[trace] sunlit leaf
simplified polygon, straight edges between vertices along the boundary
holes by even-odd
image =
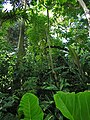
[[[23,95],[22,99],[21,99],[18,111],[18,112],[20,119],[22,115],[24,115],[24,119],[22,120],[43,120],[43,113],[39,105],[39,103],[38,98],[34,95],[30,93],[25,93],[27,94]]]
[[[62,113],[65,117],[71,120],[90,120],[90,92],[86,91],[88,92],[84,91],[86,92],[82,92],[75,94],[74,92],[70,93],[65,93],[61,91],[58,92],[58,93],[54,95],[54,98],[56,106]]]

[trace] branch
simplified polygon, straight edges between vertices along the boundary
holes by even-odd
[[[89,10],[83,0],[78,0],[79,3],[82,7],[85,13],[88,12],[89,12]]]
[[[63,50],[68,52],[68,49],[60,46],[50,46],[50,48],[54,48]],[[45,47],[48,48],[49,48],[49,46]]]
[[[90,11],[87,7],[84,1],[82,0],[78,0],[79,3],[83,9],[86,15],[86,17],[88,21],[89,27],[89,37],[90,35]]]

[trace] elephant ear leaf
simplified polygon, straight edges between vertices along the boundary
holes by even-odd
[[[39,104],[39,100],[38,99],[34,94],[30,93],[27,93],[24,95],[23,96],[21,99],[19,106],[18,113],[19,119],[24,120],[43,120],[43,115],[44,115],[41,108],[40,108]],[[23,119],[20,118],[24,117],[23,118]]]
[[[58,92],[58,93],[54,95],[54,98],[56,106],[62,113],[64,116],[70,120],[90,120],[90,92],[86,91],[88,92],[82,92],[75,94],[74,92],[72,93],[65,93],[61,91]]]

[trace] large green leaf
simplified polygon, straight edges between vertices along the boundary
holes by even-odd
[[[22,99],[21,99],[18,111],[19,117],[20,119],[23,114],[24,118],[24,119],[21,120],[43,120],[43,113],[39,105],[39,102],[37,97],[31,93],[25,93],[27,94],[23,95]]]
[[[86,91],[88,92],[82,92],[75,94],[74,92],[70,93],[65,93],[61,91],[58,92],[58,93],[54,95],[54,98],[56,106],[62,113],[64,116],[70,120],[90,120],[90,92]]]

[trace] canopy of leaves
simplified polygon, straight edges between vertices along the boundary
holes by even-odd
[[[45,113],[44,119],[48,120],[46,119],[54,120],[59,118],[65,120],[64,116],[56,109],[53,98],[53,94],[60,90],[63,91],[78,92],[90,89],[90,44],[89,29],[89,25],[84,12],[82,8],[77,0],[29,0],[31,1],[26,0],[26,2],[21,2],[21,0],[10,0],[10,2],[13,7],[13,9],[9,11],[8,9],[6,10],[3,9],[3,2],[7,1],[0,0],[0,5],[0,91],[4,96],[1,103],[3,108],[4,104],[5,106],[8,98],[10,98],[7,102],[11,102],[10,106],[6,106],[5,109],[1,109],[0,116],[1,114],[1,120],[5,118],[9,117],[17,119],[17,110],[20,100],[24,93],[29,92],[33,93],[39,97],[41,107]],[[90,8],[90,0],[84,1],[89,10]],[[19,100],[14,99],[14,102],[12,98],[14,94]]]

